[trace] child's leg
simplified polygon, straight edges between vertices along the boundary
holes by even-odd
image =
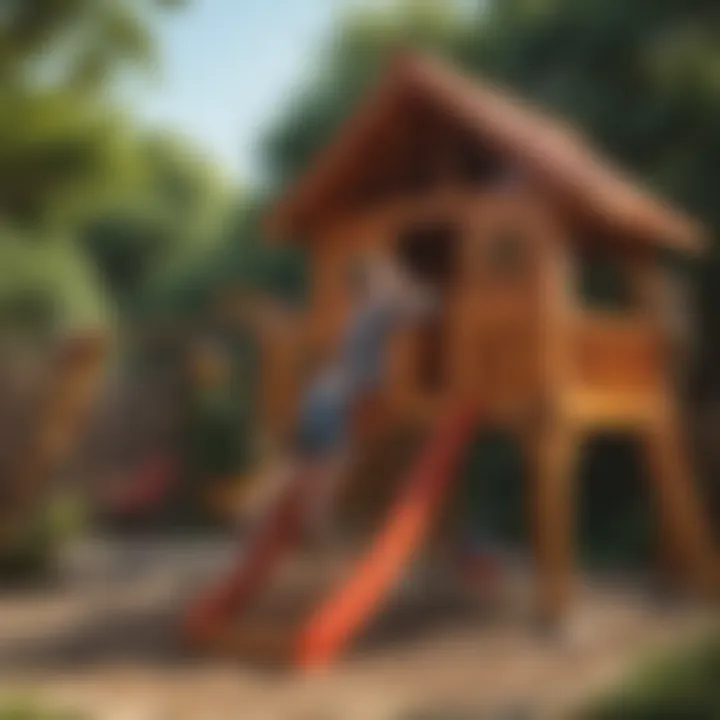
[[[266,516],[272,509],[284,490],[294,479],[299,471],[300,465],[293,457],[283,457],[275,460],[256,476],[252,478],[250,485],[242,495],[237,510],[237,520],[240,525],[250,519],[252,525],[257,520]]]
[[[349,462],[348,453],[344,450],[334,452],[313,462],[309,481],[313,486],[305,511],[305,525],[315,537],[326,538],[334,534],[336,527],[335,519],[338,511],[338,502],[348,476],[348,468]]]

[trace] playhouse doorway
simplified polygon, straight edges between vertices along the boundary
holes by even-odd
[[[424,392],[436,392],[441,390],[446,379],[447,365],[446,361],[448,306],[447,299],[457,275],[459,256],[460,230],[456,223],[448,221],[433,221],[410,225],[400,232],[397,241],[397,251],[400,261],[413,276],[432,287],[443,300],[441,312],[433,314],[418,331],[417,343],[416,377],[419,388]]]

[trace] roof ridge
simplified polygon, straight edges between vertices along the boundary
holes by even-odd
[[[386,74],[328,149],[321,155],[312,172],[308,173],[279,209],[288,221],[297,209],[317,201],[323,189],[335,185],[329,178],[336,176],[349,158],[362,152],[362,145],[381,122],[393,121],[391,115],[408,90],[424,94],[482,137],[482,141],[496,144],[501,152],[528,166],[536,174],[598,219],[611,220],[624,236],[641,236],[659,243],[694,249],[700,241],[701,233],[697,224],[630,180],[630,176],[611,161],[580,132],[565,120],[487,78],[471,76],[458,70],[444,59],[401,48],[394,56]]]

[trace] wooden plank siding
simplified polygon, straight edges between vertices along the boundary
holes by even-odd
[[[571,325],[569,345],[571,356],[571,383],[589,391],[613,393],[651,393],[660,391],[664,376],[662,357],[662,339],[654,326],[646,321],[645,317],[617,316],[584,312],[576,315]]]

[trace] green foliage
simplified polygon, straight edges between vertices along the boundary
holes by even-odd
[[[16,291],[4,305],[5,315],[16,315],[15,324],[23,324],[26,306],[57,314],[58,304],[78,306],[78,292],[86,309],[100,315],[107,300],[125,314],[154,303],[172,284],[177,284],[209,249],[208,243],[217,237],[228,195],[227,182],[184,140],[135,131],[131,118],[118,109],[119,94],[128,71],[153,69],[154,63],[153,23],[163,13],[180,8],[185,3],[151,0],[7,0],[0,23],[0,216],[12,229],[5,232],[33,244],[34,248],[3,247],[0,237],[0,256],[21,256],[22,271],[11,280]],[[74,274],[67,263],[93,267],[99,281],[94,298],[86,280],[76,285],[63,279]],[[58,256],[74,258],[61,262],[58,283],[45,270],[58,262]],[[68,239],[53,249],[58,234]],[[70,247],[78,236],[80,247]]]
[[[491,538],[496,541],[517,546],[527,541],[525,516],[526,510],[522,503],[523,490],[527,482],[527,474],[521,448],[514,438],[499,434],[483,434],[474,445],[463,474],[463,481],[458,494],[454,513],[462,526],[464,533],[477,540]]]
[[[36,508],[31,519],[20,534],[11,542],[0,546],[0,586],[36,582],[47,578],[54,570],[57,559],[57,551],[66,542],[80,535],[87,527],[86,509],[78,497],[67,495],[60,495],[51,498]]]
[[[589,720],[614,720],[619,717],[628,720],[712,720],[720,716],[720,687],[717,682],[720,675],[720,636],[715,635],[694,646],[650,662],[607,698],[591,703],[589,708],[579,713],[577,717]]]
[[[92,267],[82,252],[66,238],[38,237],[37,233],[30,234],[0,228],[0,262],[4,270],[0,275],[0,332],[19,332],[42,335],[54,330],[73,328],[103,327],[110,318],[102,289]]]
[[[0,76],[4,81],[19,85],[45,86],[49,84],[97,89],[105,88],[109,75],[114,75],[127,64],[148,66],[154,58],[154,49],[148,23],[156,12],[171,8],[169,3],[161,3],[156,0],[6,0],[3,5],[2,20],[0,27]]]
[[[238,199],[229,204],[218,225],[218,233],[214,236],[217,243],[207,254],[197,256],[193,262],[179,266],[178,272],[169,275],[168,280],[153,297],[153,310],[167,316],[187,315],[204,311],[224,289],[242,287],[254,291],[266,292],[290,303],[302,303],[307,295],[307,273],[303,248],[284,245],[273,245],[267,242],[263,225],[267,204],[259,198]]]
[[[578,462],[576,543],[578,559],[587,566],[629,570],[648,566],[652,561],[659,529],[654,511],[655,503],[651,485],[646,482],[640,445],[626,437],[608,435],[595,437],[590,442],[582,444]]]
[[[302,302],[307,294],[307,282],[304,251],[300,247],[273,245],[266,242],[263,224],[267,213],[267,206],[265,201],[256,200],[241,207],[233,223],[228,227],[226,253],[223,257],[223,263],[228,281],[234,283],[239,282],[257,289],[267,291],[289,301]]]
[[[85,714],[69,710],[64,710],[58,709],[54,710],[41,706],[37,703],[24,698],[10,698],[4,699],[0,698],[0,720],[90,720]]]
[[[623,438],[609,436],[599,438],[580,449],[577,485],[576,553],[580,562],[594,568],[631,569],[647,565],[652,555],[657,529],[652,509],[652,499],[639,462],[638,447]],[[502,433],[490,434],[483,433],[473,447],[465,467],[453,514],[463,533],[478,539],[489,539],[515,548],[529,545],[526,499],[530,469],[518,439]]]
[[[153,56],[149,21],[158,9],[150,0],[9,0],[3,5],[0,29],[0,212],[5,220],[37,226],[97,188],[118,176],[121,149],[118,145],[117,111],[110,102],[118,77],[131,67],[149,67]]]
[[[100,181],[105,183],[110,174],[117,170],[117,124],[97,102],[75,92],[56,90],[32,93],[2,89],[0,94],[0,212],[5,219],[36,227],[61,212],[78,197],[87,195],[91,186]]]
[[[717,151],[717,136],[712,130],[720,113],[716,69],[720,61],[718,9],[705,3],[656,2],[644,0],[630,2],[587,0],[576,2],[557,0],[542,3],[542,11],[527,12],[528,2],[493,3],[487,12],[477,16],[478,41],[471,40],[462,54],[469,68],[505,81],[529,97],[581,124],[599,144],[659,189],[670,194],[712,222],[719,218],[705,183],[709,172],[715,177],[707,152]]]
[[[213,256],[231,208],[231,186],[216,169],[185,141],[165,135],[151,135],[137,139],[135,148],[138,158],[132,181],[124,191],[115,192],[111,200],[99,206],[82,229],[83,246],[98,269],[111,295],[122,311],[151,313],[173,303],[174,293],[188,290],[198,273]]]

